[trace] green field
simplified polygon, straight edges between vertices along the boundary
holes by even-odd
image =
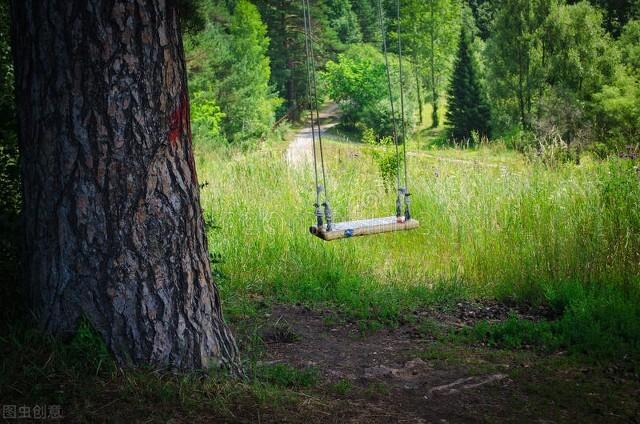
[[[309,235],[308,228],[313,222],[313,176],[309,166],[290,167],[283,158],[287,141],[270,141],[249,152],[210,149],[197,144],[196,151],[200,182],[208,182],[201,195],[207,219],[210,249],[218,258],[216,267],[227,315],[251,314],[255,296],[283,302],[300,302],[311,305],[328,304],[354,317],[393,322],[403,314],[432,303],[445,304],[464,298],[550,304],[571,323],[553,330],[562,334],[562,342],[586,349],[598,349],[615,354],[614,345],[640,347],[640,295],[640,183],[631,162],[613,159],[601,163],[584,158],[580,165],[567,164],[552,168],[526,160],[519,153],[505,149],[501,142],[472,149],[441,149],[428,146],[429,140],[418,138],[411,143],[409,157],[413,215],[422,222],[419,230],[325,243]],[[371,152],[372,148],[335,134],[327,139],[329,194],[337,221],[394,214],[394,192],[386,192]]]

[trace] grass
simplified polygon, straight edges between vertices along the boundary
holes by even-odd
[[[305,414],[312,416],[317,408],[309,401],[315,399],[302,392],[318,385],[318,372],[314,369],[297,369],[284,364],[270,365],[256,365],[255,360],[247,363],[248,379],[241,381],[229,378],[225,374],[214,370],[207,372],[176,373],[171,371],[142,368],[123,370],[116,366],[99,336],[85,323],[81,324],[75,336],[69,341],[63,341],[44,336],[27,322],[3,328],[3,335],[0,339],[0,399],[3,404],[28,405],[63,405],[62,416],[70,422],[90,422],[99,421],[128,422],[140,419],[162,422],[173,420],[180,422],[237,422],[240,416],[244,422],[256,422],[264,418],[269,422],[279,422],[293,417],[305,422]],[[243,354],[248,355],[255,349],[247,349]]]
[[[356,322],[361,337],[404,319],[414,310],[430,305],[450,305],[464,298],[493,298],[551,305],[557,313],[558,320],[533,322],[512,318],[497,324],[482,323],[452,338],[437,321],[416,321],[418,333],[437,338],[431,349],[418,355],[430,361],[467,364],[476,348],[482,356],[474,366],[478,373],[493,372],[508,358],[527,358],[540,352],[566,351],[604,362],[638,356],[640,349],[640,181],[630,161],[613,159],[602,162],[584,160],[581,165],[567,164],[552,169],[530,162],[499,144],[466,150],[431,147],[418,138],[411,147],[411,182],[413,214],[422,222],[420,230],[324,244],[307,233],[313,218],[313,176],[309,170],[289,168],[282,159],[286,143],[272,140],[245,151],[196,144],[199,180],[204,184],[201,193],[214,269],[226,315],[233,321],[247,365],[248,381],[233,381],[214,373],[173,373],[147,369],[120,371],[88,325],[84,323],[70,342],[64,343],[43,336],[26,324],[11,326],[0,339],[0,399],[19,403],[56,402],[75,412],[76,421],[104,420],[106,408],[112,421],[131,420],[130,410],[160,422],[171,419],[233,421],[240,417],[250,421],[304,421],[303,414],[313,414],[320,377],[317,369],[297,369],[284,364],[267,365],[258,362],[264,343],[254,325],[243,329],[242,323],[254,323],[273,301],[331,307],[334,313],[326,317],[326,325],[348,318]],[[343,143],[339,137],[326,137],[330,196],[338,220],[393,214],[394,194],[386,192],[371,152],[356,143]],[[333,394],[351,396],[357,391],[348,380],[340,380],[326,389]],[[296,335],[284,322],[270,335],[279,340],[295,341]],[[364,390],[367,398],[388,397],[389,388],[373,383]],[[573,394],[571,383],[557,385],[562,397],[570,400]],[[536,381],[530,391],[544,396],[546,388]],[[566,365],[549,364],[549,375]],[[331,409],[330,400],[323,397],[324,408]],[[529,371],[523,371],[522,382],[530,378]],[[541,381],[543,371],[532,374]],[[479,342],[491,347],[477,348]]]
[[[568,317],[563,339],[572,344],[588,346],[601,337],[603,346],[611,342],[637,348],[639,330],[635,324],[640,314],[640,183],[630,161],[613,159],[603,162],[583,160],[581,165],[568,164],[552,169],[524,162],[521,157],[499,145],[454,152],[462,161],[446,161],[450,149],[433,150],[430,155],[411,156],[412,214],[422,222],[420,230],[326,243],[308,235],[308,227],[313,221],[313,176],[309,170],[291,168],[282,160],[285,143],[274,142],[247,153],[223,152],[197,145],[199,180],[209,182],[201,193],[203,206],[220,227],[209,232],[210,249],[224,259],[218,266],[224,278],[219,281],[227,313],[240,316],[252,313],[251,295],[289,303],[327,304],[358,319],[392,322],[407,311],[427,305],[449,303],[465,297],[508,299],[530,303],[550,302]],[[329,173],[329,195],[337,221],[394,214],[394,194],[385,191],[374,160],[363,145],[337,142],[328,137],[326,154]],[[481,160],[492,153],[508,166],[488,166]]]
[[[578,283],[564,286],[562,293],[551,299],[552,303],[559,303],[563,305],[563,313],[557,321],[544,321],[535,322],[513,316],[505,321],[494,324],[483,322],[462,332],[462,339],[468,341],[484,341],[488,346],[512,349],[531,347],[548,351],[567,350],[571,353],[576,353],[594,360],[614,358],[634,360],[640,370],[640,316],[637,297],[627,297],[623,290],[615,290],[608,287],[597,287],[587,288]],[[561,300],[557,296],[567,297]]]

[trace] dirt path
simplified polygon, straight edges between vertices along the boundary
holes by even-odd
[[[319,375],[317,386],[304,390],[305,406],[299,411],[305,418],[299,420],[288,411],[288,422],[391,423],[472,423],[489,422],[540,423],[579,422],[633,422],[640,417],[640,385],[633,378],[607,375],[605,370],[565,361],[564,357],[538,353],[532,350],[507,351],[461,342],[447,342],[443,335],[450,331],[476,324],[481,320],[493,322],[505,320],[511,313],[529,320],[552,319],[548,309],[520,307],[515,309],[499,303],[462,303],[445,312],[437,309],[422,311],[398,327],[371,329],[365,322],[342,319],[331,310],[315,311],[302,306],[277,306],[272,309],[258,331],[266,346],[260,362],[265,366],[289,366],[299,369],[315,369]]]
[[[285,153],[285,157],[290,166],[305,166],[313,161],[313,140],[311,127],[308,126],[299,130],[289,145]],[[493,163],[488,163],[476,160],[472,160],[444,157],[420,151],[412,151],[407,154],[414,157],[422,157],[444,162],[456,163],[463,165],[478,166],[494,168],[507,169],[505,165]],[[323,135],[329,129],[338,125],[339,111],[338,106],[334,103],[330,103],[320,112],[321,130]]]
[[[312,129],[310,125],[297,132],[295,137],[286,150],[285,157],[288,163],[292,166],[303,166],[311,162],[313,158],[313,144]],[[329,129],[337,125],[338,108],[336,104],[332,103],[323,108],[320,114],[321,130],[323,134]]]

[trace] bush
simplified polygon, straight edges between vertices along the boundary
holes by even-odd
[[[337,62],[329,61],[326,66],[326,71],[322,73],[322,79],[326,85],[329,97],[338,103],[342,111],[342,123],[348,127],[355,128],[361,123],[384,136],[389,136],[393,134],[393,122],[388,95],[388,87],[384,57],[377,49],[368,45],[353,45],[344,53],[339,55]],[[407,62],[404,71],[405,114],[405,121],[408,131],[414,127],[416,120],[417,101],[411,86],[410,76],[412,72]],[[397,57],[391,54],[390,61],[390,71],[393,85],[392,95],[398,117],[400,106],[399,71]]]
[[[604,86],[598,93],[594,94],[596,113],[601,137],[607,140],[611,150],[618,150],[627,144],[632,143],[640,139],[640,80],[636,77],[629,75],[621,70],[613,84]]]
[[[192,95],[191,102],[191,115],[194,135],[196,140],[217,142],[222,140],[221,127],[221,121],[226,115],[222,112],[220,107],[216,102],[214,94],[209,91],[197,91]]]

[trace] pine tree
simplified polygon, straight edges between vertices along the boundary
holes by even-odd
[[[360,25],[360,29],[362,36],[362,41],[368,43],[379,45],[381,41],[381,38],[379,22],[377,0],[352,0],[352,8],[358,18]]]
[[[448,94],[448,102],[447,121],[451,128],[451,136],[455,139],[461,140],[471,138],[472,131],[476,131],[481,135],[488,136],[490,132],[490,110],[485,98],[474,63],[467,33],[463,27],[461,34],[453,75]]]

